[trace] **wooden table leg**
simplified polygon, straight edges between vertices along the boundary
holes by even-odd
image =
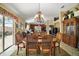
[[[55,48],[55,42],[53,42],[54,44],[54,48],[53,46],[54,50],[54,55],[55,57],[55,52],[56,48],[55,50],[56,46]]]
[[[19,43],[17,46],[17,56],[19,52]]]
[[[40,46],[38,46],[38,54],[40,54]]]
[[[26,46],[25,44],[26,48],[25,46],[26,53],[26,57],[28,53],[28,40],[27,42],[28,38],[28,35],[26,38]]]
[[[26,57],[27,55],[27,47],[26,49]]]
[[[60,45],[60,41],[59,43],[59,47],[58,45],[59,53],[61,53]]]

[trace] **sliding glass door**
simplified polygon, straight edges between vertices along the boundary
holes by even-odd
[[[15,32],[14,29],[15,31],[14,26],[14,20],[13,22],[14,19],[10,17],[2,15],[1,13],[0,16],[0,54],[2,52],[14,44],[15,40],[14,39],[14,34]]]
[[[4,16],[0,15],[0,54],[3,50],[3,17]]]
[[[4,49],[5,49],[11,46],[12,44],[13,46],[13,19],[10,17],[5,17],[4,26],[5,27],[4,34]]]

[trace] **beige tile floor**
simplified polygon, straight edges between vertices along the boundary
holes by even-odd
[[[5,37],[5,43],[4,41],[5,45],[5,49],[13,44],[13,36],[11,35]],[[4,39],[0,38],[0,52],[4,51],[3,50],[3,44],[2,40]]]
[[[65,50],[67,52],[69,52],[67,53],[73,56],[79,56],[79,48],[74,48],[62,42],[61,43],[61,48]]]
[[[79,52],[79,50],[78,51],[75,51],[76,50],[69,47],[67,45],[64,44],[61,44],[61,47],[62,49],[61,49],[61,53],[58,52],[58,49],[56,49],[56,56],[69,56],[70,54],[71,56],[79,56],[79,53],[78,52]],[[10,56],[11,55],[11,56],[17,56],[16,54],[16,50],[17,49],[15,45],[11,47],[8,50],[4,51],[2,54],[0,54],[0,56]],[[24,49],[20,50],[19,55],[18,56],[25,56],[25,50]],[[29,55],[31,56],[32,54],[33,56],[37,56],[35,52],[30,52],[30,54]],[[48,55],[47,53],[46,55]],[[39,54],[38,56],[40,56]],[[45,55],[45,54],[42,54]],[[64,49],[64,50],[63,49]],[[74,51],[73,50],[74,50]],[[66,52],[65,52],[66,51]],[[52,52],[53,53],[53,52]],[[72,52],[73,52],[73,53]],[[53,56],[53,55],[52,55]]]
[[[2,38],[0,38],[0,52],[4,51],[3,50],[3,47]]]
[[[70,56],[68,53],[61,49],[61,53],[60,54],[57,47],[56,52],[56,56]],[[37,52],[30,51],[29,54],[29,56],[45,56],[49,56],[48,53],[43,52],[42,54],[38,55],[35,53]],[[18,55],[19,56],[26,56],[25,53],[25,49],[24,49],[20,50],[20,51]],[[17,56],[16,53],[16,51],[12,53],[11,56]],[[53,53],[52,51],[52,56],[54,56]]]

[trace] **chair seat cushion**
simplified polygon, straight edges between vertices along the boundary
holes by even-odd
[[[25,46],[22,42],[21,44],[20,42],[19,47],[24,48]]]
[[[37,51],[37,49],[29,49],[29,51]]]
[[[46,52],[50,51],[50,49],[43,49],[42,51]]]

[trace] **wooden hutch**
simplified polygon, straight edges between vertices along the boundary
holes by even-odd
[[[41,25],[41,31],[46,31],[46,25],[44,24],[39,24],[40,27]],[[35,26],[38,26],[38,24],[30,24],[30,27],[34,32]]]
[[[63,22],[63,37],[62,41],[68,45],[75,48],[79,48],[79,19],[75,17],[74,17],[70,19],[65,19]]]

